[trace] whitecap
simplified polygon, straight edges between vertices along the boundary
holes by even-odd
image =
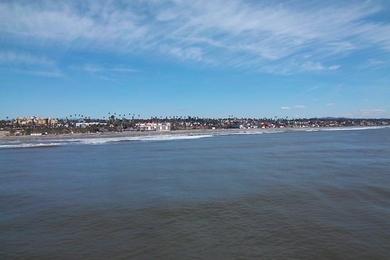
[[[365,127],[341,127],[327,128],[323,128],[319,130],[321,131],[348,131],[365,130],[369,130],[378,129],[389,128],[389,126],[369,126]]]
[[[48,147],[59,146],[63,144],[64,143],[21,143],[17,144],[0,144],[0,149],[21,148],[31,148],[44,147]]]
[[[161,141],[180,140],[184,140],[197,139],[211,137],[214,135],[157,135],[155,136],[147,136],[125,137],[112,137],[90,138],[72,139],[68,141],[74,142],[78,142],[82,144],[95,145],[117,142],[132,141]]]

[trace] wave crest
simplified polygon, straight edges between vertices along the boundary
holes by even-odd
[[[17,144],[0,144],[0,149],[25,148],[31,148],[46,147],[50,147],[59,146],[63,144],[64,143],[21,143]]]
[[[158,136],[155,136],[147,136],[125,137],[109,137],[87,138],[69,139],[57,140],[49,142],[33,143],[20,143],[18,140],[18,143],[6,143],[0,144],[0,149],[19,148],[26,148],[45,147],[60,146],[73,144],[96,145],[100,145],[108,143],[124,142],[133,141],[162,141],[185,140],[197,139],[211,137],[214,135],[162,135]]]

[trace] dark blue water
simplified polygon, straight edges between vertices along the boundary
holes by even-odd
[[[390,259],[390,128],[357,131],[301,132],[254,135],[218,136],[193,140],[153,141],[135,141],[111,143],[99,145],[66,145],[55,147],[0,149],[0,259],[126,259],[130,258],[147,259]]]

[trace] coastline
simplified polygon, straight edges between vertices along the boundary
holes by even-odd
[[[390,126],[351,126],[349,127],[328,127],[306,128],[269,128],[261,129],[263,128],[251,129],[196,129],[184,130],[162,131],[139,131],[117,132],[95,133],[78,133],[72,134],[50,135],[32,136],[28,135],[22,136],[0,136],[0,141],[23,141],[46,140],[59,140],[80,139],[99,138],[144,137],[173,136],[180,136],[185,135],[190,136],[213,135],[223,135],[246,134],[278,133],[279,132],[295,132],[302,131],[307,132],[326,131],[349,130],[357,130],[374,129],[389,128]]]

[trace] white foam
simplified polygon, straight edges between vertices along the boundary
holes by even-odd
[[[204,138],[213,137],[213,135],[164,135],[166,136],[160,135],[162,136],[150,136],[139,139],[139,140],[146,141],[156,141],[175,140],[182,140],[195,139],[199,139]]]
[[[15,141],[7,141],[0,144],[0,149],[19,148],[49,147],[73,144],[95,145],[99,145],[109,143],[132,141],[162,141],[185,140],[198,139],[211,137],[215,136],[230,135],[254,135],[265,134],[280,133],[285,132],[288,130],[258,131],[229,132],[222,133],[204,134],[193,134],[185,135],[181,134],[161,135],[142,136],[124,137],[108,137],[86,138],[65,139],[51,140],[46,142],[42,140],[38,143],[23,143],[19,140]],[[330,128],[308,129],[303,130],[307,132],[320,131],[342,131],[365,130],[378,129],[389,128],[390,126],[375,126],[371,127],[340,127]]]
[[[59,146],[63,144],[64,143],[21,143],[17,144],[0,144],[0,149],[20,148],[29,148],[44,147],[48,147]]]
[[[22,142],[19,140],[6,140],[1,142],[3,142],[3,144],[17,144]]]
[[[233,135],[257,135],[265,133],[262,131],[245,131],[243,132],[239,132],[231,133],[232,136]],[[230,134],[228,134],[226,135],[230,135]]]
[[[283,133],[288,131],[286,130],[275,130],[271,131],[268,131],[263,133],[269,134],[278,133]]]
[[[46,147],[59,146],[72,144],[99,145],[109,143],[121,142],[130,141],[162,141],[185,140],[197,139],[211,137],[214,135],[157,135],[155,136],[148,136],[126,137],[110,137],[88,138],[69,139],[57,140],[51,140],[52,142],[30,143],[18,143],[14,144],[6,143],[0,144],[0,149],[15,148],[23,148]]]
[[[148,136],[126,137],[112,137],[90,138],[72,139],[68,141],[71,142],[78,142],[82,144],[96,145],[115,142],[134,141],[160,141],[181,140],[197,139],[211,137],[214,135],[157,135],[155,136]]]
[[[378,129],[389,128],[389,126],[369,126],[365,127],[341,127],[327,128],[323,128],[319,130],[321,131],[348,131],[365,130],[369,130]]]

